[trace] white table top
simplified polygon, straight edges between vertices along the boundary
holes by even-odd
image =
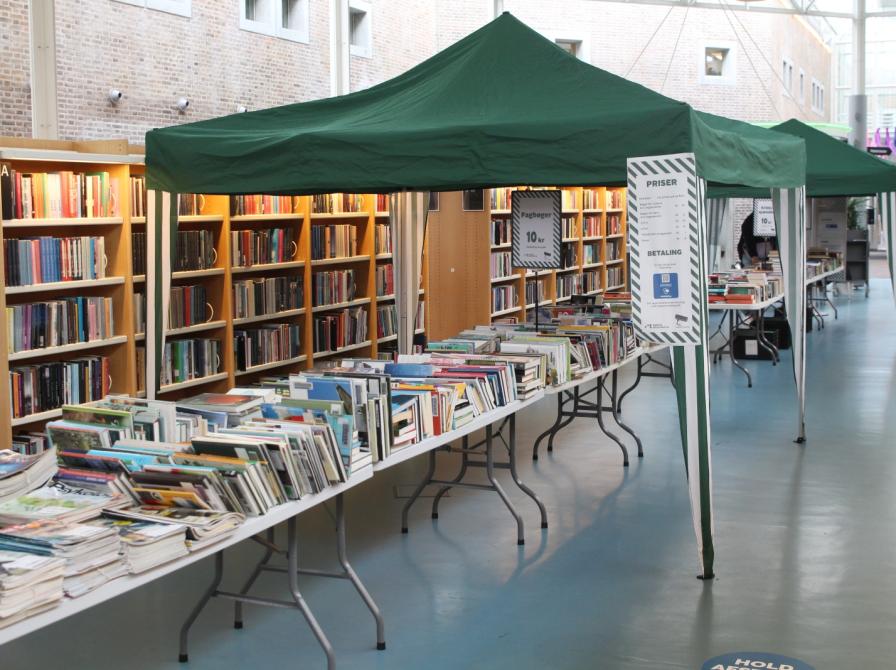
[[[741,304],[742,303],[708,303],[709,310],[714,311],[762,311],[785,299],[783,293],[761,302]]]
[[[631,356],[620,362],[561,385],[541,390],[526,400],[519,400],[482,415],[462,427],[398,450],[387,459],[352,474],[347,482],[329,487],[317,494],[276,506],[262,516],[249,518],[231,534],[220,541],[188,555],[137,575],[128,575],[113,580],[78,598],[63,598],[58,606],[18,622],[0,630],[0,645],[66,618],[174,572],[256,535],[288,519],[304,512],[372,478],[375,472],[382,471],[484,428],[540,401],[547,395],[570,389],[607,374],[637,359],[640,355],[664,348],[668,346],[647,343]]]
[[[832,270],[826,272],[806,279],[806,286],[821,281],[839,273],[843,272],[843,266],[840,266]]]

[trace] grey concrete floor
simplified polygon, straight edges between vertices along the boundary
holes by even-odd
[[[666,380],[648,380],[626,401],[625,418],[644,439],[646,457],[624,471],[618,449],[598,433],[593,421],[577,420],[561,434],[556,450],[536,463],[522,457],[522,474],[549,506],[550,529],[540,531],[535,506],[516,491],[511,492],[527,521],[527,546],[517,548],[512,520],[493,493],[459,491],[444,500],[439,521],[430,520],[426,499],[413,508],[409,535],[399,534],[400,493],[419,475],[419,462],[377,478],[348,495],[350,556],[386,616],[387,651],[376,652],[373,622],[347,583],[303,580],[307,598],[337,651],[340,669],[375,669],[698,669],[705,659],[728,651],[761,650],[797,657],[822,670],[896,667],[893,611],[896,600],[896,486],[896,308],[887,282],[873,279],[870,299],[858,293],[835,298],[841,317],[808,337],[808,444],[794,445],[796,404],[789,355],[780,366],[753,362],[754,389],[726,361],[714,366],[711,387],[717,580],[705,583],[694,578],[698,571],[672,388]],[[213,601],[194,628],[189,666],[177,665],[177,631],[183,616],[210,576],[211,562],[204,562],[0,649],[0,669],[64,666],[68,670],[157,669],[324,668],[323,656],[296,612],[247,607],[245,630],[233,631],[230,606]],[[330,516],[322,508],[300,520],[306,562],[332,567]],[[545,401],[522,417],[518,431],[522,454],[551,418],[552,404]],[[239,582],[259,549],[245,544],[229,554],[229,585]],[[285,585],[274,575],[264,577],[260,592],[285,597]]]

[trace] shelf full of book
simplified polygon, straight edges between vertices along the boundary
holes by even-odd
[[[313,196],[240,196],[181,194],[174,252],[160,398],[175,399],[205,391],[214,392],[253,382],[257,377],[310,369],[322,359],[346,351],[372,357],[395,348],[394,337],[378,343],[377,333],[395,334],[394,299],[377,309],[377,297],[392,293],[392,241],[388,223],[388,196],[338,193]],[[7,444],[13,430],[36,430],[55,417],[62,402],[81,402],[111,392],[145,394],[146,317],[147,213],[144,165],[128,154],[99,163],[60,160],[56,153],[33,151],[27,160],[5,160],[0,200],[7,205],[0,230],[4,251],[2,309],[16,329],[2,329],[0,345],[6,349],[0,375],[9,381],[0,386],[0,415]],[[335,277],[343,278],[338,287],[352,293],[350,301],[315,295],[315,286],[332,285]],[[424,269],[419,318],[424,319],[427,273]]]
[[[431,212],[429,237],[432,241],[427,257],[432,298],[440,307],[437,314],[430,315],[427,332],[431,338],[447,337],[474,324],[489,321],[522,321],[530,318],[536,308],[569,299],[572,294],[598,295],[613,286],[622,291],[627,284],[626,213],[625,189],[613,187],[563,187],[562,192],[562,267],[552,271],[533,272],[512,267],[511,187],[486,190],[482,198],[467,198],[461,193],[441,193],[439,210]],[[484,204],[482,209],[464,208],[475,200]]]

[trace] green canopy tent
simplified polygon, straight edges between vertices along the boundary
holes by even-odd
[[[888,257],[891,280],[896,298],[896,272],[894,268],[894,236],[896,232],[896,165],[862,151],[798,120],[792,119],[769,128],[769,130],[804,139],[806,152],[806,196],[811,197],[831,197],[877,195],[879,203],[878,209],[888,234]],[[787,266],[805,264],[805,250],[789,242],[805,236],[804,229],[798,230],[794,227],[796,207],[805,207],[805,203],[789,199],[786,203],[775,198],[776,222],[785,274],[785,289],[788,317],[793,331],[802,335],[793,339],[800,351],[794,350],[794,361],[800,407],[800,437],[805,438],[804,425],[805,365],[802,352],[805,338],[804,326],[793,327],[798,320],[805,319],[805,270],[787,272]],[[769,190],[742,186],[715,186],[709,188],[709,196],[717,202],[730,198],[767,198]],[[710,215],[708,238],[718,240],[722,217]],[[723,211],[724,205],[712,205],[711,214]]]
[[[419,192],[522,185],[625,185],[627,158],[692,152],[701,181],[765,188],[799,189],[804,180],[804,148],[801,140],[711,116],[576,59],[507,13],[402,75],[369,89],[336,98],[289,105],[152,131],[146,135],[147,183],[169,230],[159,222],[154,240],[169,236],[177,214],[170,193],[303,194],[338,191],[361,192]],[[677,374],[681,415],[694,418],[681,424],[703,576],[713,575],[708,406],[703,364],[698,375]],[[415,255],[409,260],[396,253],[396,275],[413,277],[395,291],[400,320],[416,302],[417,274],[410,275],[400,264],[419,262],[425,213],[420,197],[393,197],[392,221],[397,248]],[[166,267],[149,264],[159,277],[147,289],[161,296],[154,333],[164,321]],[[706,363],[706,341],[689,355]],[[157,377],[148,352],[148,389]],[[402,331],[412,328],[413,318],[402,322]],[[163,257],[166,246],[150,243]],[[400,242],[414,236],[416,245]]]

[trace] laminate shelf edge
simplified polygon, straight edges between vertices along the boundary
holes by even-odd
[[[8,360],[13,361],[26,360],[41,357],[108,346],[122,344],[127,342],[127,336],[122,335],[103,339],[84,342],[80,342],[63,345],[22,351],[8,354]]]
[[[90,288],[98,286],[102,286],[119,285],[124,284],[125,278],[119,276],[88,280],[80,280],[32,284],[24,286],[9,286],[5,289],[7,295],[34,293],[49,291],[53,291]]]
[[[360,298],[351,301],[317,306],[312,307],[312,312],[317,313],[326,311],[337,310],[350,307],[366,305],[371,303],[371,298]]]
[[[37,413],[18,418],[12,418],[11,423],[12,427],[49,420],[56,418],[61,417],[62,412],[61,408],[58,408]]]
[[[53,227],[58,228],[103,225],[122,225],[124,221],[122,217],[84,217],[82,218],[46,218],[18,219],[6,220],[2,222],[3,229],[31,228]]]
[[[158,393],[166,393],[203,384],[226,379],[228,376],[228,372],[221,372],[211,375],[166,385],[160,387]]]
[[[248,317],[234,318],[233,321],[233,325],[235,326],[272,320],[294,316],[304,315],[306,310],[303,308],[297,308],[295,309],[267,314],[257,315]]]
[[[236,378],[237,377],[289,365],[306,361],[308,356],[302,355],[296,357],[279,361],[275,361],[268,363],[260,364],[250,367],[245,370],[237,370],[235,373]]]
[[[166,332],[166,337],[172,337],[218,329],[226,326],[226,321],[222,320],[214,320],[216,321],[207,322],[174,329],[168,329]]]
[[[345,352],[360,349],[371,345],[372,343],[370,339],[357,344],[349,345],[330,351],[317,352],[313,353],[313,359],[321,358],[333,355],[338,355]]]
[[[287,261],[278,263],[260,264],[249,266],[233,266],[231,269],[231,275],[237,275],[287,269],[300,268],[304,267],[306,261]]]

